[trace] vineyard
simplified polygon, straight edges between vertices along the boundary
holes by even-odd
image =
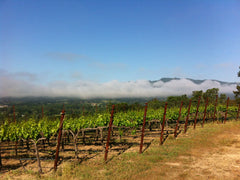
[[[163,145],[169,135],[177,137],[179,133],[186,133],[188,128],[204,127],[204,123],[210,122],[221,123],[225,123],[230,120],[239,118],[240,105],[229,105],[229,97],[225,104],[218,104],[218,97],[216,97],[215,103],[209,103],[207,97],[204,102],[200,103],[200,99],[193,104],[192,100],[190,99],[187,106],[183,106],[183,102],[179,102],[178,106],[168,108],[168,103],[166,102],[164,108],[155,109],[157,108],[148,107],[148,103],[146,103],[144,108],[116,112],[115,105],[112,105],[110,111],[100,112],[73,117],[62,109],[59,118],[52,119],[47,116],[43,116],[39,119],[30,118],[22,121],[10,121],[7,119],[0,125],[0,138],[1,142],[0,157],[0,163],[1,171],[6,171],[19,168],[31,168],[35,171],[42,173],[48,172],[54,169],[56,171],[58,166],[65,161],[75,161],[79,162],[86,161],[92,158],[99,158],[106,162],[132,148],[135,151],[142,153],[150,146],[153,139],[159,137],[159,144]],[[37,167],[29,166],[35,163],[37,161]],[[46,166],[44,162],[48,162]]]

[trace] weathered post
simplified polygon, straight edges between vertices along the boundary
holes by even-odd
[[[12,106],[13,110],[13,119],[16,124],[15,110],[15,105]]]
[[[179,115],[177,120],[175,129],[174,133],[174,137],[177,137],[177,133],[179,122],[181,116],[181,112],[183,103],[183,101],[181,101],[179,112]]]
[[[190,98],[188,109],[187,115],[185,123],[184,133],[186,133],[187,129],[188,122],[190,110],[191,106],[191,101],[192,101]]]
[[[199,96],[198,101],[196,112],[195,117],[194,124],[194,128],[195,130],[196,126],[198,114],[199,110],[198,112],[201,98],[201,96]]]
[[[15,141],[15,155],[17,158],[18,154],[18,141],[19,140]],[[15,124],[16,124],[16,120],[15,111],[15,105],[12,106],[13,110],[13,119]]]
[[[237,115],[236,119],[237,121],[239,117],[240,107],[240,103],[239,103]]]
[[[167,107],[167,103],[166,101],[165,105],[163,117],[162,127],[161,132],[160,141],[160,145],[164,144],[163,143],[163,139],[164,129],[165,123],[166,113]]]
[[[108,129],[108,133],[106,146],[104,159],[105,159],[106,162],[107,160],[108,152],[110,139],[112,127],[113,122],[113,118],[115,105],[112,105],[112,108],[110,120]]]
[[[1,143],[0,146],[0,171],[3,165],[2,164],[1,151]]]
[[[84,106],[83,104],[82,111],[82,116],[84,116]]]
[[[143,120],[142,132],[140,146],[140,150],[139,152],[141,155],[142,151],[143,144],[144,134],[146,120],[146,117],[148,105],[148,103],[145,103],[145,108]]]
[[[216,98],[214,110],[213,123],[215,121],[216,115],[216,111],[218,100],[218,95],[216,95]]]
[[[229,96],[227,99],[226,112],[225,112],[224,125],[226,123],[228,111],[229,100]]]
[[[207,96],[205,104],[204,115],[202,125],[203,128],[204,126],[206,116],[206,114],[208,103],[208,98]]]
[[[44,109],[42,105],[42,119],[44,116]]]
[[[54,164],[54,168],[55,172],[57,170],[57,166],[59,155],[59,151],[61,139],[62,134],[63,122],[65,114],[65,111],[63,110],[62,109],[61,116],[59,130],[58,134],[58,138],[56,150],[56,154]]]

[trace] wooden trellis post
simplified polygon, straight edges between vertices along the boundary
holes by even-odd
[[[227,99],[226,112],[225,112],[224,125],[226,123],[228,111],[229,100],[229,96]]]
[[[192,101],[190,98],[188,109],[187,115],[185,123],[184,133],[186,133],[187,129],[188,122],[190,110],[191,106],[191,101]]]
[[[199,110],[198,112],[201,98],[201,95],[198,99],[198,102],[195,116],[194,124],[194,128],[195,130],[196,126],[198,114]]]
[[[104,160],[107,161],[108,152],[110,139],[112,127],[113,122],[113,118],[115,105],[112,105],[112,108],[110,120],[108,129],[108,133],[106,146]]]
[[[240,109],[240,105],[239,103],[237,114],[236,120],[238,120]]]
[[[148,103],[145,103],[145,108],[143,120],[142,132],[140,146],[140,150],[139,152],[141,155],[142,151],[143,144],[144,134],[146,120],[146,117],[148,105]]]
[[[214,110],[213,123],[215,121],[216,115],[216,111],[218,100],[218,95],[216,95],[216,98]]]
[[[167,107],[167,103],[166,101],[165,105],[163,119],[162,126],[160,140],[160,145],[164,144],[163,143],[163,139],[164,129],[165,123],[166,113]]]
[[[183,103],[183,101],[181,101],[179,112],[179,115],[177,120],[175,129],[174,133],[174,137],[177,137],[177,133],[179,122],[181,116],[181,112]]]
[[[206,116],[206,114],[208,103],[208,98],[206,98],[205,107],[204,111],[204,115],[202,125],[203,128],[204,126]]]
[[[66,111],[62,110],[61,116],[59,129],[58,138],[56,150],[56,152],[54,164],[54,168],[55,172],[57,170],[57,166],[59,155],[59,151],[61,139],[62,134],[63,122],[65,114],[65,112]]]

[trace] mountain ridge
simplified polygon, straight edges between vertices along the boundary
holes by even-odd
[[[200,84],[204,82],[205,81],[209,81],[207,80],[218,82],[222,85],[227,84],[231,85],[236,84],[238,83],[236,82],[232,82],[222,81],[214,79],[203,79],[203,80],[188,78],[180,78],[176,77],[172,78],[166,77],[165,77],[161,78],[162,79],[152,81],[150,80],[151,83],[154,83],[160,81],[165,82],[163,83],[169,82],[173,80],[177,80],[186,79],[191,81],[196,84]]]

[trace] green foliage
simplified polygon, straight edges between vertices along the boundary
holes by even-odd
[[[23,121],[15,123],[8,123],[8,121],[4,121],[6,122],[0,126],[0,140],[3,141],[5,140],[16,141],[22,138],[27,139],[37,140],[41,137],[49,138],[55,134],[58,130],[60,121],[58,117],[56,120],[51,120],[46,117],[39,120],[32,118],[28,120]],[[89,115],[77,117],[74,117],[66,115],[64,121],[63,125],[63,129],[67,130],[71,130],[75,133],[82,129],[87,128],[94,128],[99,127],[108,126],[110,118],[110,112],[105,112],[103,113],[96,113],[93,115]],[[135,110],[121,111],[114,113],[114,118],[113,125],[118,126],[120,129],[122,126],[131,128],[133,133],[142,125],[143,121],[144,109],[142,108],[139,110]],[[146,122],[153,120],[163,120],[164,108],[159,108],[157,109],[153,108],[148,108],[146,118]],[[176,106],[167,108],[166,117],[169,121],[174,121],[178,119],[179,115],[179,107]],[[229,106],[228,109],[229,114],[236,115],[238,108],[237,106]],[[226,104],[221,104],[217,106],[217,112],[226,112]],[[181,118],[185,118],[188,113],[188,107],[182,107]],[[213,113],[215,109],[214,104],[209,104],[207,108],[207,113]],[[190,109],[190,114],[195,114],[197,107],[192,105]],[[205,109],[205,104],[201,104],[199,108],[199,112],[203,113]]]
[[[54,134],[56,133],[59,127],[59,123],[61,122],[57,121],[52,121],[47,118],[45,118],[41,119],[38,123],[38,127],[40,131],[45,138],[49,138]]]
[[[19,140],[20,131],[19,124],[14,123],[10,123],[6,129],[5,127],[5,137],[3,137],[3,141],[4,140],[16,141]]]
[[[199,91],[193,91],[192,94],[192,100],[193,102],[197,102],[199,97],[202,97],[203,95],[203,91],[201,90]]]
[[[159,107],[163,107],[163,103],[157,99],[155,98],[156,99],[151,99],[153,100],[149,101],[148,106],[150,108],[156,109],[154,110],[161,108]]]
[[[170,107],[177,106],[180,104],[178,103],[182,101],[184,105],[188,105],[189,99],[187,96],[188,95],[183,95],[181,96],[170,96],[167,98],[168,106]]]
[[[240,103],[240,87],[238,84],[236,88],[237,90],[232,92],[235,94],[235,98],[238,104]]]
[[[219,104],[220,102],[221,104],[226,103],[227,98],[226,94],[220,94],[219,100]]]
[[[240,103],[240,85],[237,85],[236,89],[238,90],[232,92],[234,93],[235,94],[235,98],[238,104]],[[239,65],[239,70],[237,75],[238,75],[239,78],[240,76],[240,67]]]
[[[21,123],[21,126],[19,128],[20,131],[19,136],[20,136],[24,139],[29,139],[38,140],[36,139],[40,138],[41,127],[34,119],[30,119],[24,123]]]
[[[0,141],[6,140],[7,135],[6,134],[8,130],[8,126],[9,127],[7,122],[6,122],[0,126]]]
[[[213,89],[209,89],[204,93],[203,94],[204,99],[205,99],[209,98],[208,99],[209,104],[214,104],[216,97],[218,94],[219,89],[217,88],[211,88]]]

